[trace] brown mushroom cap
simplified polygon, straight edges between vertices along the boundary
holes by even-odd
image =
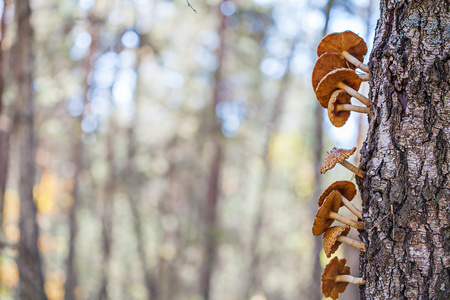
[[[351,64],[342,56],[336,53],[323,53],[318,59],[315,64],[312,74],[312,85],[315,92],[317,87],[322,78],[323,78],[331,71],[338,68],[348,68],[355,69],[355,67]]]
[[[325,233],[323,237],[324,252],[328,258],[338,249],[341,243],[341,242],[337,241],[338,236],[347,236],[350,230],[350,226],[348,225],[344,225],[342,226],[334,226],[329,228]]]
[[[350,116],[350,111],[345,110],[337,111],[337,104],[351,104],[351,96],[342,90],[338,89],[338,90],[334,91],[329,100],[328,107],[328,115],[331,122],[335,127],[342,127],[346,122]]]
[[[341,207],[341,203],[340,194],[337,192],[332,192],[323,202],[322,206],[317,210],[316,216],[314,220],[312,229],[313,235],[318,236],[320,235],[328,229],[334,221],[334,219],[330,219],[329,216],[330,211],[337,213]]]
[[[367,46],[363,39],[356,34],[350,31],[345,31],[340,33],[333,33],[329,34],[322,39],[318,46],[317,51],[317,55],[320,56],[324,53],[329,52],[327,53],[335,52],[340,54],[342,51],[346,51],[362,62],[367,52]]]
[[[356,151],[356,147],[353,148],[349,150],[337,148],[335,147],[329,152],[328,152],[321,167],[320,172],[322,174],[331,169],[337,164],[335,163],[340,163],[348,158]]]
[[[324,77],[322,79],[317,86],[315,93],[317,98],[323,107],[327,109],[329,100],[335,90],[339,89],[338,84],[340,81],[354,90],[358,91],[361,83],[361,79],[359,77],[352,69],[344,68],[339,68],[330,72]]]
[[[346,266],[346,259],[338,259],[338,257],[334,257],[328,264],[325,268],[322,275],[321,280],[321,288],[322,292],[325,297],[330,297],[334,300],[338,299],[340,293],[343,293],[349,283],[347,282],[336,282],[335,280],[338,275],[350,275],[350,267]]]
[[[337,181],[333,183],[320,195],[318,202],[318,205],[321,206],[326,197],[333,191],[336,190],[340,192],[342,196],[344,196],[347,200],[351,201],[355,196],[357,191],[356,190],[355,184],[349,181]],[[342,202],[340,206],[343,206]]]

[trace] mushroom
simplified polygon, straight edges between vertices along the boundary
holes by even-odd
[[[330,185],[320,196],[318,200],[318,205],[321,206],[323,202],[329,194],[333,191],[338,191],[341,195],[341,206],[345,206],[357,217],[362,220],[362,212],[350,202],[356,194],[356,190],[355,186],[352,182],[348,181],[337,181]]]
[[[349,117],[351,111],[362,113],[366,113],[369,114],[370,110],[368,107],[365,107],[352,105],[350,100],[351,96],[344,91],[339,89],[334,91],[329,100],[328,105],[328,115],[330,120],[333,125],[337,127],[341,127],[345,124]]]
[[[325,297],[330,297],[334,300],[338,299],[340,293],[344,292],[348,284],[351,283],[361,285],[367,282],[361,278],[354,277],[350,275],[350,267],[346,266],[346,259],[338,259],[338,257],[334,257],[326,266],[323,272],[321,279],[321,288],[322,292]]]
[[[312,230],[314,236],[318,236],[325,232],[331,225],[335,220],[358,229],[364,229],[364,223],[360,221],[356,221],[343,216],[338,213],[339,209],[341,205],[341,196],[338,191],[333,191],[324,201],[322,205],[318,210],[315,217]]]
[[[335,52],[343,56],[347,60],[355,66],[366,72],[370,72],[368,66],[362,63],[364,57],[367,52],[367,46],[363,39],[354,33],[350,31],[347,31],[339,33],[333,33],[329,34],[322,39],[318,46],[317,51],[317,55],[319,56],[326,52],[330,53]]]
[[[358,76],[353,70],[346,68],[339,68],[329,72],[319,83],[316,89],[315,93],[317,98],[323,107],[327,108],[329,99],[334,91],[338,89],[341,89],[348,93],[350,96],[354,97],[360,101],[366,106],[370,106],[370,102],[368,98],[357,92],[361,84],[361,80]]]
[[[315,64],[312,74],[312,84],[314,91],[315,91],[320,80],[324,77],[331,71],[338,68],[347,68],[354,69],[356,68],[352,65],[340,55],[336,53],[323,53],[318,59]],[[362,81],[368,81],[369,79],[368,74],[362,74],[358,75]]]
[[[365,173],[352,164],[345,160],[350,156],[356,151],[356,147],[349,150],[337,148],[335,147],[329,152],[328,152],[321,167],[320,172],[322,174],[331,169],[338,163],[339,163],[346,168],[354,173],[358,176],[362,178]]]
[[[325,233],[323,237],[324,252],[328,258],[338,249],[341,243],[344,243],[357,249],[361,251],[365,252],[366,244],[362,242],[346,237],[350,230],[350,226],[346,226],[334,226],[329,228]]]

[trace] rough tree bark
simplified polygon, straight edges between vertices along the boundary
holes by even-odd
[[[449,224],[450,174],[450,24],[449,4],[447,0],[421,1],[405,1],[381,0],[381,18],[378,23],[374,45],[370,60],[371,86],[370,98],[373,103],[369,118],[369,131],[362,153],[363,168],[366,172],[364,178],[359,183],[362,194],[366,231],[360,235],[369,244],[366,254],[361,254],[361,270],[368,284],[361,287],[361,299],[449,299],[450,289],[450,228]],[[389,215],[392,205],[394,215]]]
[[[12,69],[14,81],[17,87],[17,93],[15,98],[16,112],[14,133],[20,153],[19,167],[20,171],[19,187],[20,203],[20,232],[18,264],[20,280],[19,289],[19,298],[24,300],[35,299],[46,299],[44,289],[40,258],[37,246],[38,228],[36,220],[37,210],[33,198],[33,187],[35,183],[34,141],[34,105],[32,87],[32,73],[33,59],[32,49],[33,31],[30,23],[31,11],[28,0],[17,0],[15,6],[17,25],[17,34],[15,44],[12,50]]]

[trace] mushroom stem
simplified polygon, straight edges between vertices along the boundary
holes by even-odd
[[[362,178],[364,174],[365,173],[352,164],[345,160],[340,163],[340,164],[357,175],[358,176]]]
[[[365,252],[366,244],[362,242],[358,241],[355,240],[345,236],[340,235],[342,236],[337,237],[337,241],[341,242],[358,249],[361,251]]]
[[[370,79],[370,75],[367,73],[363,73],[365,74],[358,74],[358,75],[362,82],[363,81],[369,81]]]
[[[353,227],[357,229],[364,229],[364,223],[360,221],[356,221],[343,216],[337,213],[330,211],[332,212],[329,212],[328,218],[331,219],[338,221],[342,223]]]
[[[336,109],[339,113],[339,111],[352,111],[361,113],[365,113],[369,114],[370,110],[370,108],[369,107],[355,106],[357,105],[347,104],[338,104],[336,105]]]
[[[369,72],[369,70],[368,66],[364,64],[352,55],[346,51],[345,50],[340,54],[347,60],[355,66],[366,72]]]
[[[363,220],[362,213],[357,207],[352,204],[349,200],[342,196],[341,199],[343,204],[357,217],[362,220]]]
[[[349,275],[337,275],[335,279],[335,282],[347,282],[359,285],[365,284],[367,282],[361,278],[359,278]]]
[[[349,86],[342,82],[338,82],[337,87],[344,90],[350,95],[355,98],[359,100],[365,105],[369,107],[370,106],[370,102],[369,99],[359,93]]]

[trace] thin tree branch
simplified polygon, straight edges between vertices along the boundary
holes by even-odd
[[[391,212],[390,212],[387,214],[381,219],[371,228],[370,229],[369,231],[371,231],[376,227],[380,225],[380,223],[390,215],[391,215]]]
[[[188,0],[186,0],[188,7],[190,7],[197,15],[197,10],[192,6]]]

